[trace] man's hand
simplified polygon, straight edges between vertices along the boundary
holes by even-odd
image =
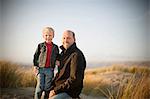
[[[57,94],[55,92],[54,90],[51,90],[49,94],[49,97],[51,97]]]
[[[59,66],[60,66],[60,61],[56,60],[56,65]]]

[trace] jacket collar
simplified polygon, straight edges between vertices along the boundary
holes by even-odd
[[[46,44],[45,40],[44,42],[43,42],[45,46]],[[52,42],[51,44],[53,45],[55,43]]]

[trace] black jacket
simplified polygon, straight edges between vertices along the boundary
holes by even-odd
[[[46,58],[47,52],[46,44],[47,43],[43,42],[39,44],[38,45],[38,46],[34,55],[34,59],[33,60],[34,66],[41,67],[45,67],[46,62]],[[59,50],[57,45],[53,43],[52,42],[53,47],[52,48],[52,52],[50,58],[51,56],[50,60],[51,58],[50,63],[51,61],[50,65],[52,65],[49,67],[54,68],[55,68],[55,64],[56,60],[59,60]]]
[[[62,45],[61,47],[62,51],[60,56],[61,62],[60,62],[61,64],[59,68],[60,68],[60,72],[56,74],[56,76],[53,81],[52,84],[51,91],[53,88],[56,94],[63,92],[65,92],[73,98],[75,98],[79,97],[79,96],[81,92],[83,87],[84,71],[86,67],[86,61],[84,56],[82,52],[76,47],[76,43],[74,43],[74,44],[70,46],[66,51],[63,47]]]

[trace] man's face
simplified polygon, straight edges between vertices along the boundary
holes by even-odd
[[[43,36],[44,40],[48,43],[51,43],[54,36],[55,35],[51,32],[47,30],[44,30],[43,32]]]
[[[67,49],[75,42],[75,40],[72,33],[65,31],[63,34],[62,43],[64,48]]]

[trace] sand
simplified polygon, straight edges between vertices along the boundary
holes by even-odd
[[[33,99],[34,93],[34,88],[32,87],[29,87],[25,88],[1,88],[1,90],[0,99]],[[106,99],[104,98],[100,97],[102,98],[98,97],[89,96],[82,94],[81,95],[81,99]]]

